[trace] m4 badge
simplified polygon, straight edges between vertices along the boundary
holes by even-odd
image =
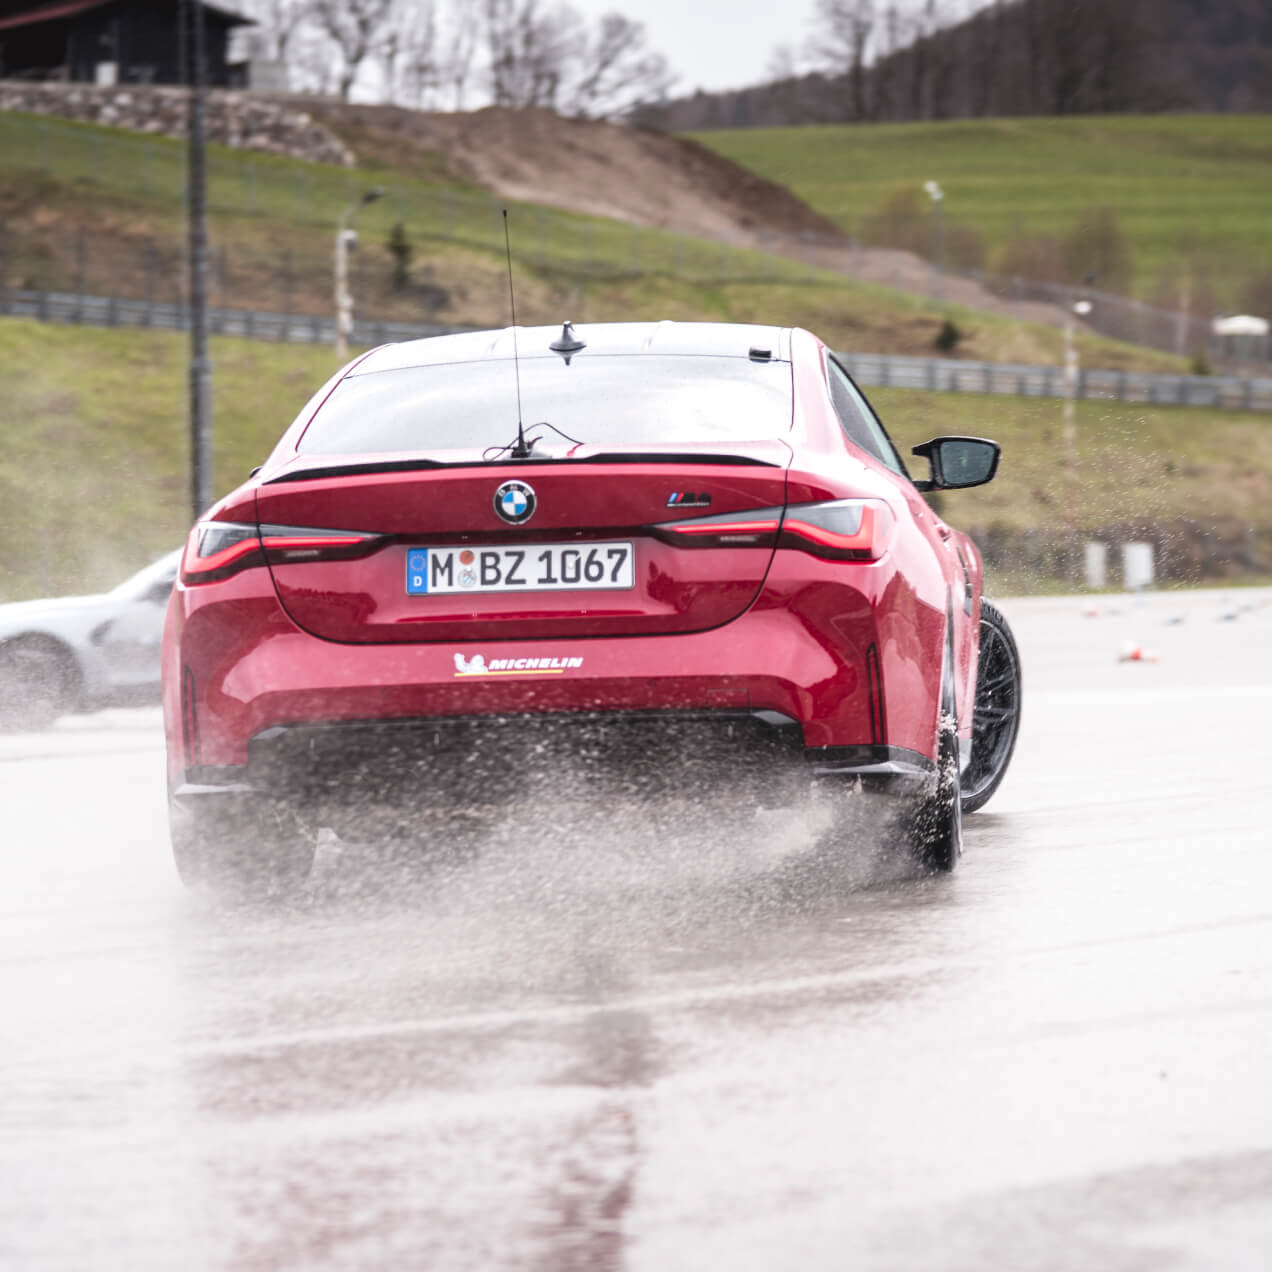
[[[666,507],[709,507],[711,503],[711,495],[708,493],[672,492],[667,499]]]

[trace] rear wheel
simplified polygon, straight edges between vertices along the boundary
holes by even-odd
[[[960,767],[955,694],[952,679],[952,660],[948,648],[942,673],[940,708],[933,769],[923,778],[921,790],[916,794],[909,778],[900,786],[890,777],[865,776],[858,780],[864,791],[885,794],[893,804],[889,822],[889,838],[930,871],[948,873],[956,867],[962,852],[963,834]],[[843,792],[831,792],[832,825],[823,840],[823,846],[837,847],[850,821]]]
[[[926,791],[916,804],[910,816],[908,830],[910,845],[919,861],[932,871],[949,872],[955,869],[962,852],[962,815],[960,767],[956,718],[950,711],[942,711],[935,772]]]
[[[315,856],[316,840],[291,809],[269,801],[210,797],[201,802],[170,803],[170,837],[177,871],[186,887],[211,891],[230,900],[279,900],[295,890],[308,876]]]
[[[974,812],[988,802],[1002,781],[1011,759],[1019,728],[1021,704],[1021,664],[1015,640],[1005,618],[991,602],[982,600],[980,628],[980,647],[973,719],[971,759],[963,777],[962,802],[963,812]]]
[[[55,641],[37,635],[13,639],[0,646],[0,729],[44,729],[75,706],[79,695],[80,679],[75,660],[66,648]]]

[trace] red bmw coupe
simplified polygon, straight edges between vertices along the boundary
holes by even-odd
[[[309,870],[319,829],[355,835],[386,808],[407,833],[418,812],[520,799],[547,772],[549,793],[573,784],[594,792],[674,784],[707,798],[720,771],[759,802],[782,806],[821,784],[894,790],[910,846],[934,870],[952,870],[962,850],[962,816],[993,794],[1010,760],[1020,713],[1019,657],[1006,622],[982,596],[978,549],[931,510],[923,492],[980,485],[994,477],[1000,447],[983,439],[944,436],[914,448],[929,473],[915,480],[857,385],[818,338],[801,329],[661,322],[467,333],[379,347],[340,370],[305,406],[264,465],[192,528],[166,619],[163,670],[172,845],[186,882],[284,888]]]

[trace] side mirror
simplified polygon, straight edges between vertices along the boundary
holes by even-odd
[[[914,483],[922,491],[968,488],[988,483],[996,473],[1002,449],[995,441],[972,437],[950,436],[933,439],[912,448],[912,454],[928,459],[931,472],[931,480]]]

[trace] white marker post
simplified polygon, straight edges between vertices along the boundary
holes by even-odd
[[[1154,586],[1154,553],[1152,544],[1143,542],[1130,542],[1122,545],[1123,584],[1127,590],[1140,591]]]

